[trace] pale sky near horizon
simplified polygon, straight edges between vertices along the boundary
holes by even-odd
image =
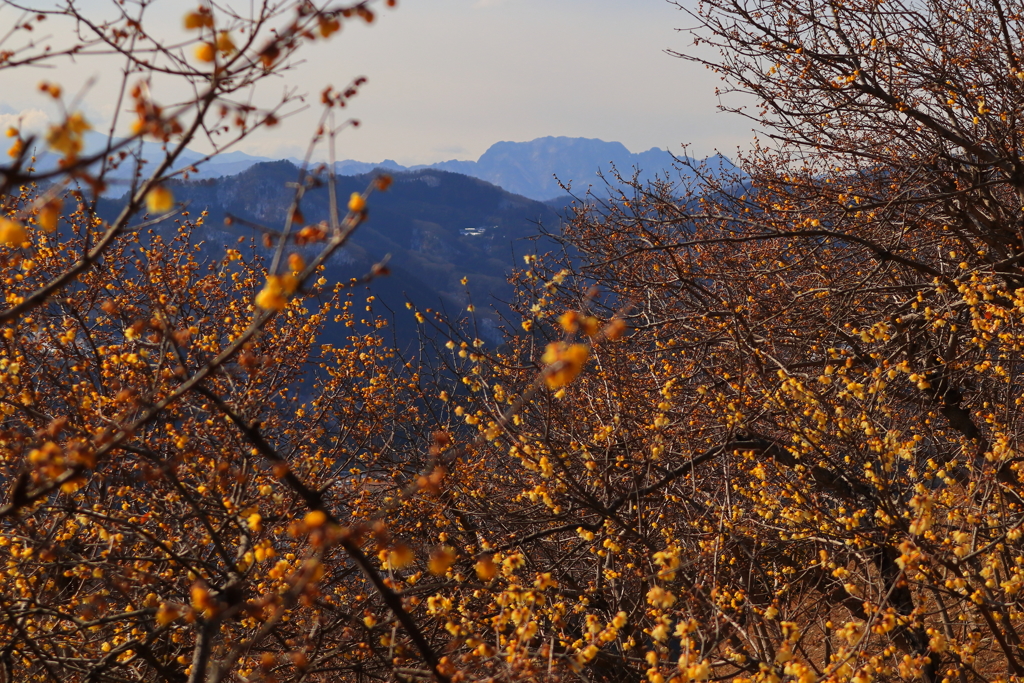
[[[475,159],[496,141],[523,141],[549,135],[617,140],[636,153],[656,146],[678,153],[687,142],[691,156],[705,156],[717,151],[734,158],[737,147],[746,147],[753,136],[749,120],[716,110],[718,77],[698,65],[668,56],[665,49],[688,50],[693,38],[676,30],[693,23],[686,14],[664,0],[400,0],[397,10],[381,9],[373,26],[350,20],[335,38],[305,51],[306,61],[279,84],[269,83],[271,93],[290,85],[315,96],[327,83],[341,88],[358,74],[370,80],[346,112],[362,121],[362,127],[347,131],[341,139],[337,157],[377,162],[388,157],[406,165],[453,159]],[[85,61],[47,72],[31,69],[0,71],[0,120],[18,112],[43,121],[47,104],[34,86],[44,78],[64,83],[66,91],[95,77],[83,109],[96,124],[109,116],[117,79],[108,65]],[[301,156],[319,113],[312,108],[269,132],[250,138],[238,150],[272,157]],[[176,0],[161,0],[159,11],[172,26],[193,3]],[[0,34],[20,16],[0,0]],[[58,24],[49,24],[55,45],[62,41]],[[83,6],[102,6],[111,0],[84,0]],[[55,0],[30,0],[33,7],[55,4]]]

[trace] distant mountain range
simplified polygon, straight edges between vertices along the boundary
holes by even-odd
[[[675,158],[665,150],[654,148],[634,154],[620,143],[585,138],[545,137],[526,142],[499,142],[493,145],[476,161],[456,160],[407,167],[390,160],[375,163],[347,160],[335,163],[338,175],[355,176],[381,169],[396,172],[429,169],[449,171],[484,180],[515,194],[539,201],[547,201],[568,195],[558,182],[571,186],[572,194],[583,195],[592,185],[599,195],[620,187],[612,171],[617,170],[626,181],[635,175],[645,183],[657,177],[674,182],[681,182],[692,176],[685,164],[694,162],[688,157]],[[198,171],[189,173],[190,179],[205,179],[237,175],[258,163],[274,160],[237,151],[222,153],[206,161],[204,155],[186,149],[179,157],[174,170],[197,166]],[[134,174],[136,162],[130,159],[109,175],[112,187],[109,196],[120,194],[116,187],[125,185]],[[145,163],[157,161],[163,152],[161,143],[144,142],[140,149],[137,144],[126,148]],[[86,134],[86,154],[93,154],[103,149],[107,142],[106,136],[97,132]],[[704,161],[713,174],[734,168],[730,161],[719,154]],[[36,169],[47,170],[56,166],[59,157],[50,152],[40,150]],[[298,166],[300,160],[289,159]]]
[[[369,172],[377,168],[398,171],[428,168],[450,171],[485,180],[510,192],[540,201],[551,200],[568,194],[559,183],[570,185],[573,193],[583,195],[591,185],[599,189],[609,184],[612,188],[620,187],[613,174],[613,168],[627,181],[637,175],[640,181],[646,183],[658,177],[672,181],[680,181],[690,177],[691,173],[682,162],[693,163],[693,159],[681,156],[678,160],[665,150],[655,148],[639,153],[632,153],[621,143],[585,138],[545,137],[526,142],[499,142],[493,145],[476,161],[451,160],[428,165],[404,167],[389,159],[376,164],[349,160],[336,163],[336,172],[343,175],[352,175]],[[713,174],[734,168],[730,161],[719,154],[705,161]]]

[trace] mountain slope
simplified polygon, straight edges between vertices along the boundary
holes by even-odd
[[[390,254],[391,276],[374,282],[370,291],[397,313],[401,335],[408,339],[412,317],[403,309],[406,298],[420,307],[444,308],[451,315],[461,314],[472,296],[484,333],[494,329],[497,314],[490,310],[490,303],[501,309],[513,292],[506,279],[518,254],[534,251],[538,222],[556,230],[560,219],[550,206],[510,193],[476,178],[434,169],[395,173],[393,186],[385,193],[376,193],[370,198],[368,218],[356,231],[349,245],[329,262],[325,277],[341,283],[368,273],[373,264]],[[211,257],[223,252],[223,246],[235,244],[239,238],[261,237],[259,233],[240,221],[225,226],[224,217],[229,214],[273,228],[281,228],[294,191],[285,186],[298,180],[299,170],[288,160],[257,164],[236,175],[218,179],[172,183],[175,200],[188,203],[187,211],[194,217],[204,210],[210,212],[197,238],[203,240]],[[328,218],[329,205],[326,187],[309,190],[302,205],[305,223],[313,224]],[[338,197],[343,198],[368,186],[374,175],[338,177]],[[468,287],[461,283],[462,277],[468,277]]]

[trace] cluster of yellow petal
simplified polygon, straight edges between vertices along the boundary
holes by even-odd
[[[5,218],[0,218],[0,244],[12,246],[19,246],[26,241],[27,237],[26,231],[21,223],[17,221]]]
[[[71,113],[62,123],[51,126],[46,136],[47,142],[52,149],[64,155],[66,161],[72,161],[80,154],[84,144],[83,134],[92,127],[81,113],[76,111]]]
[[[288,273],[286,274],[268,276],[265,286],[257,295],[255,301],[256,305],[266,310],[283,310],[287,305],[288,297],[296,291],[299,283],[295,275]]]
[[[50,233],[56,230],[61,210],[63,206],[63,201],[58,198],[46,202],[39,210],[37,221],[39,225],[45,232]]]
[[[542,357],[542,362],[547,366],[544,372],[544,378],[548,388],[555,389],[568,385],[579,375],[590,354],[590,346],[583,344],[567,344],[563,342],[553,342],[548,345]]]
[[[199,10],[190,12],[185,15],[183,23],[185,30],[195,30],[203,28],[212,28],[214,25],[213,17],[208,7],[201,7]]]

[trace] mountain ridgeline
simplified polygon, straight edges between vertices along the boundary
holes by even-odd
[[[426,166],[404,167],[389,159],[377,164],[349,160],[336,163],[336,171],[341,174],[358,174],[381,168],[396,171],[432,168],[459,173],[488,181],[510,192],[541,201],[549,201],[568,195],[562,184],[570,187],[573,194],[581,196],[592,186],[598,194],[607,194],[607,188],[616,189],[620,187],[614,175],[615,170],[627,181],[635,176],[644,184],[658,177],[673,182],[683,182],[693,176],[688,164],[695,163],[693,159],[683,156],[676,158],[664,149],[652,148],[642,153],[632,153],[620,142],[608,142],[597,139],[558,137],[544,137],[526,142],[499,142],[493,145],[476,161],[449,160]],[[704,162],[713,174],[734,168],[724,156],[715,155]]]
[[[620,143],[586,138],[545,137],[525,142],[497,142],[476,160],[449,160],[428,165],[404,166],[390,159],[377,163],[349,160],[336,162],[335,170],[339,175],[356,176],[382,169],[392,172],[432,169],[454,172],[487,181],[512,193],[540,201],[560,200],[568,194],[563,185],[571,187],[571,193],[580,197],[592,186],[596,194],[605,195],[611,190],[624,189],[615,176],[616,171],[627,181],[635,177],[645,183],[658,178],[674,183],[684,182],[692,177],[694,160],[685,156],[674,156],[664,149],[652,148],[644,152],[633,153]],[[235,175],[259,163],[274,160],[237,151],[224,152],[208,159],[202,154],[186,149],[178,158],[175,169],[187,172],[190,179],[207,179]],[[151,167],[149,161],[160,158],[163,147],[155,141],[126,146],[129,157],[106,175],[111,186],[108,196],[115,196],[135,175],[137,170],[143,174]],[[86,154],[97,154],[108,146],[108,137],[91,131],[85,135]],[[60,156],[39,148],[36,168],[42,171],[56,169]],[[714,155],[703,163],[712,174],[735,168],[724,156]],[[298,159],[288,159],[297,165],[301,163]],[[113,139],[115,146],[123,140]]]

